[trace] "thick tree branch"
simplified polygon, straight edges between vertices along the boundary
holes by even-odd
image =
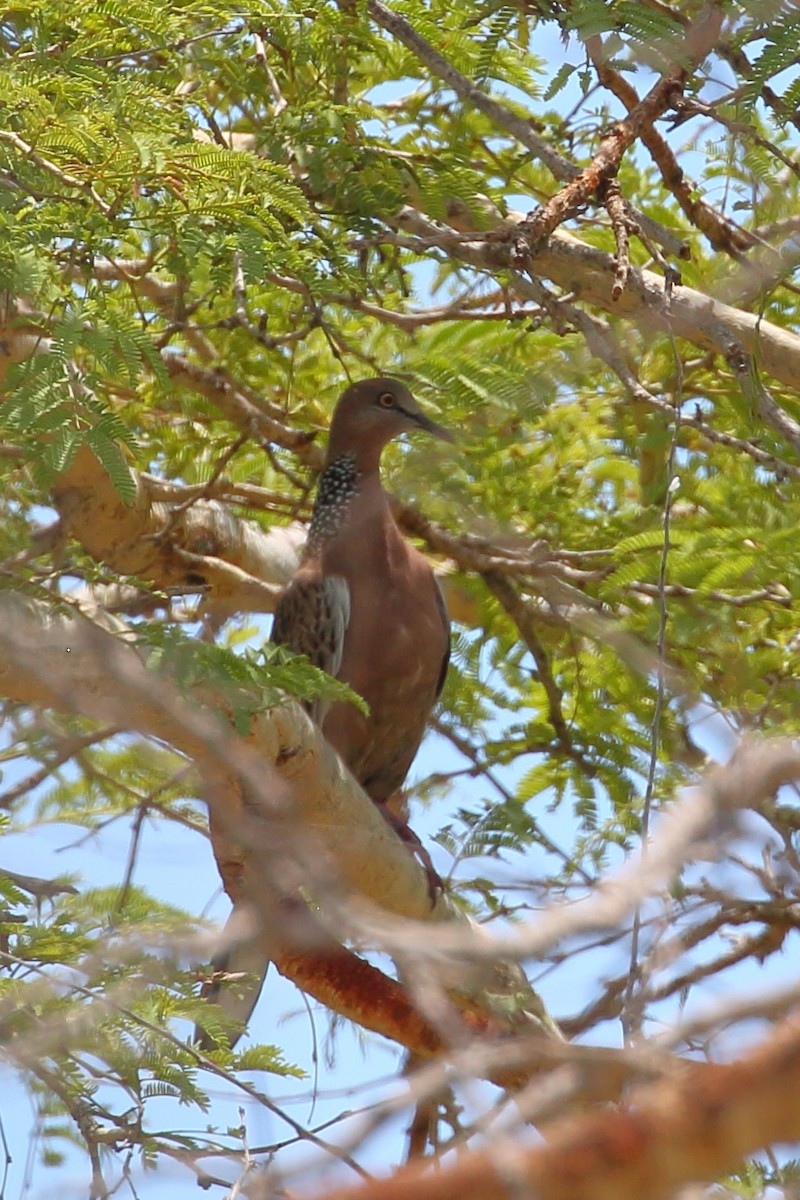
[[[543,1200],[656,1200],[693,1181],[704,1182],[736,1169],[747,1154],[775,1143],[795,1141],[800,1137],[800,1019],[795,1015],[784,1021],[756,1050],[734,1064],[688,1066],[676,1077],[638,1091],[629,1107],[562,1122],[545,1131],[545,1145],[530,1148],[508,1142],[484,1151],[464,1151],[453,1166],[430,1171],[424,1163],[408,1166],[387,1179],[327,1194],[327,1200],[454,1200],[477,1194],[484,1200],[508,1200],[515,1195],[532,1194]]]
[[[8,596],[0,598],[3,618],[0,634],[0,688],[6,698],[26,704],[70,711],[168,742],[174,749],[192,759],[212,782],[220,775],[219,763],[242,777],[248,804],[213,785],[208,802],[221,832],[236,844],[236,856],[225,882],[235,892],[239,882],[236,873],[245,859],[248,827],[252,824],[250,798],[275,831],[290,810],[292,820],[324,837],[331,878],[339,878],[378,905],[399,913],[407,908],[424,921],[433,915],[424,874],[298,705],[290,704],[252,717],[250,734],[242,739],[220,723],[214,709],[226,707],[223,699],[209,696],[204,709],[178,696],[166,678],[154,687],[154,677],[132,645],[126,645],[124,626],[112,626],[117,636],[85,618],[54,618],[35,607],[27,611]],[[433,912],[437,919],[451,911],[443,901]],[[274,764],[275,776],[264,773],[264,763]],[[283,838],[291,843],[291,827],[283,826]],[[298,793],[290,804],[287,787]]]
[[[683,285],[674,290],[669,302],[665,296],[663,278],[650,271],[632,266],[626,290],[615,300],[614,283],[616,266],[613,256],[587,245],[560,231],[532,256],[530,269],[559,285],[579,299],[614,315],[626,316],[643,329],[671,333],[728,358],[740,343],[748,355],[755,355],[764,371],[790,388],[796,388],[800,373],[800,336]],[[462,236],[408,208],[398,217],[399,228],[413,235],[412,245],[417,249],[441,246],[453,257],[492,274],[510,270],[509,246],[499,243],[490,235],[486,241]],[[513,290],[524,299],[536,300],[538,294],[524,275],[514,272],[511,277]]]
[[[65,527],[91,557],[122,574],[148,580],[157,588],[192,586],[211,589],[209,603],[224,614],[237,611],[272,612],[278,595],[296,568],[303,533],[298,527],[278,528],[266,534],[257,524],[234,517],[223,503],[201,498],[177,510],[163,501],[158,481],[132,473],[136,483],[136,499],[130,506],[123,502],[104,468],[87,447],[82,449],[53,486],[53,499]]]

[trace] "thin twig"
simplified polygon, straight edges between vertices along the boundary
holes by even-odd
[[[608,212],[614,234],[617,250],[615,275],[611,294],[613,300],[617,300],[625,289],[630,271],[629,244],[629,218],[617,176],[607,181],[600,191],[600,196]]]
[[[72,187],[89,196],[98,209],[108,218],[112,215],[112,206],[106,203],[99,195],[89,181],[81,179],[65,171],[56,164],[39,153],[14,132],[7,130],[0,130],[0,142],[4,142],[18,151],[37,166],[54,176],[65,186]]]
[[[680,405],[683,388],[683,364],[674,339],[671,338],[676,373],[675,396],[672,436],[665,469],[667,483],[663,508],[663,539],[660,558],[658,580],[659,618],[657,646],[658,664],[656,700],[651,731],[651,743],[646,786],[642,809],[641,828],[642,857],[647,853],[656,776],[661,742],[661,725],[666,696],[666,681],[661,666],[666,660],[666,636],[668,617],[668,608],[666,590],[669,555],[671,547],[670,534],[673,497],[679,485],[679,477],[674,474],[676,454],[679,442],[681,419]],[[641,906],[637,906],[633,919],[629,973],[623,1002],[622,1021],[626,1042],[629,1043],[640,1027],[643,1013],[643,994],[638,1005],[634,1005],[636,989],[640,981],[639,946],[641,927]]]

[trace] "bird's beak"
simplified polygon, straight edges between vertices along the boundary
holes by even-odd
[[[426,432],[439,439],[448,442],[453,443],[455,439],[454,435],[449,430],[433,421],[422,412],[414,414],[414,419],[417,425]]]

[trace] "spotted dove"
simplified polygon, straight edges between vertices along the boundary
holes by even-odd
[[[384,445],[403,433],[421,430],[449,441],[452,436],[424,414],[405,385],[390,378],[374,378],[354,384],[341,396],[333,416],[325,465],[320,478],[306,547],[300,566],[277,605],[272,636],[350,686],[368,702],[368,716],[350,703],[315,704],[310,711],[327,739],[389,822],[420,856],[431,880],[436,879],[428,858],[406,823],[386,806],[401,787],[420,744],[446,674],[450,648],[449,625],[441,593],[427,559],[403,537],[393,517],[378,471]],[[209,999],[218,999],[231,1016],[246,1023],[259,994],[248,990],[238,1004],[215,982],[204,990]],[[219,970],[255,970],[258,956],[244,945],[216,961]]]
[[[317,665],[351,686],[369,704],[368,716],[351,704],[339,702],[312,713],[329,741],[372,800],[382,807],[402,785],[423,736],[430,714],[443,685],[449,657],[449,625],[440,591],[427,559],[403,538],[393,517],[378,472],[383,447],[397,435],[419,429],[449,441],[450,435],[423,413],[403,383],[379,377],[352,385],[342,396],[333,415],[326,463],[320,481],[302,565],[280,600],[274,617],[273,640],[309,657]]]

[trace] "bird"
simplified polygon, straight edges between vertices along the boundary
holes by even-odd
[[[428,559],[404,538],[395,520],[380,475],[381,453],[387,444],[404,433],[422,431],[438,439],[453,441],[452,434],[427,416],[403,382],[386,376],[357,381],[343,392],[333,412],[326,455],[318,483],[306,545],[297,570],[276,605],[271,638],[342,681],[367,702],[367,712],[346,701],[313,701],[307,708],[327,740],[386,819],[419,858],[426,870],[432,902],[441,883],[423,846],[395,804],[445,681],[450,655],[450,626],[443,597]],[[220,1002],[239,1023],[247,1023],[261,988],[225,1002],[219,972],[230,972],[233,965],[252,970],[253,952],[244,946],[214,959],[218,973],[202,994]]]
[[[450,653],[449,623],[442,595],[428,560],[400,532],[381,482],[379,468],[382,449],[400,434],[421,430],[446,441],[453,436],[424,413],[404,383],[383,376],[354,383],[341,396],[332,418],[327,454],[319,482],[307,542],[299,568],[276,606],[271,640],[307,657],[317,666],[348,685],[367,702],[368,714],[349,703],[317,704],[312,713],[327,740],[390,823],[398,827],[394,812],[386,806],[400,789],[418,749],[445,679]]]

